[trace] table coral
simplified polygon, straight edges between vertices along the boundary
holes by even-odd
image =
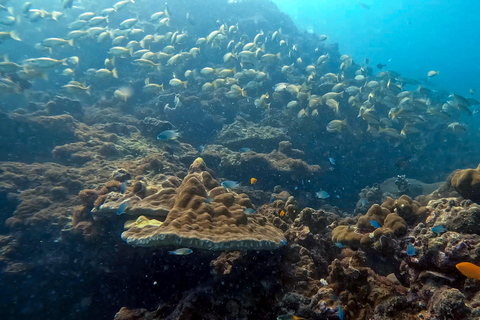
[[[245,208],[252,206],[249,198],[245,195],[228,192],[210,175],[203,160],[199,157],[190,167],[188,174],[176,191],[175,202],[161,226],[140,228],[134,226],[122,233],[122,239],[131,245],[152,247],[173,245],[214,250],[237,250],[242,249],[271,250],[283,246],[283,232],[272,225],[263,217],[248,217],[244,212]],[[213,198],[209,204],[204,201],[207,197]]]

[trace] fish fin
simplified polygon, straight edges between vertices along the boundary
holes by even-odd
[[[118,79],[117,69],[115,68],[113,68],[112,73],[113,77]]]
[[[151,84],[150,83],[150,79],[148,76],[145,80],[145,85]]]
[[[69,45],[73,47],[74,45],[74,41],[75,40],[71,39],[69,40],[68,41]]]
[[[89,95],[91,95],[91,86],[90,84],[87,88],[86,86],[86,93]]]

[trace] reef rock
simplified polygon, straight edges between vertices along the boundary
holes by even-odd
[[[290,138],[280,129],[269,126],[262,126],[246,120],[238,116],[234,122],[224,126],[222,130],[218,133],[215,143],[221,145],[225,146],[233,150],[237,150],[244,147],[248,147],[253,149],[258,152],[269,152],[277,147],[281,141],[287,140]]]
[[[306,181],[318,177],[322,171],[319,165],[311,165],[300,159],[295,159],[291,158],[279,151],[275,150],[267,154],[250,151],[246,152],[234,152],[227,148],[217,145],[207,145],[202,156],[208,163],[212,163],[214,168],[230,179],[243,181],[248,180],[252,177],[256,177],[263,188],[273,188],[277,185],[288,185],[297,184],[302,179]]]

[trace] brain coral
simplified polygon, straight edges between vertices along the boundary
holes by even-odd
[[[244,212],[245,208],[252,207],[250,200],[246,195],[229,192],[223,187],[210,175],[203,160],[199,158],[190,166],[188,174],[176,191],[175,202],[162,225],[148,225],[141,227],[132,223],[129,229],[122,233],[122,239],[132,245],[149,247],[175,245],[214,250],[244,250],[248,249],[263,250],[277,249],[283,245],[284,237],[283,232],[268,222],[265,217],[257,216],[247,216]],[[207,197],[213,199],[209,204],[205,201]]]

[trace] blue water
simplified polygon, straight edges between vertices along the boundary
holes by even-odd
[[[419,79],[425,78],[429,70],[438,70],[441,74],[429,81],[429,85],[468,96],[470,88],[480,91],[480,31],[478,20],[480,5],[479,1],[404,0],[366,1],[344,0],[308,0],[300,1],[274,0],[278,7],[292,18],[297,26],[304,30],[327,35],[330,42],[338,42],[341,53],[352,55],[355,61],[362,62],[369,57],[371,65],[387,64],[386,70],[395,70],[405,76]],[[363,5],[368,5],[368,9]]]

